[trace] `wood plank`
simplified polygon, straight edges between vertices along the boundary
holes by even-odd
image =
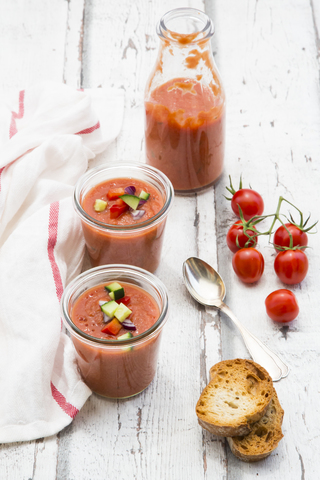
[[[226,164],[224,176],[216,189],[219,269],[227,285],[227,304],[252,332],[281,354],[292,368],[288,378],[275,385],[285,412],[283,429],[285,436],[275,453],[265,461],[253,466],[239,465],[236,459],[228,454],[228,479],[246,478],[254,472],[261,478],[317,478],[310,452],[319,449],[318,439],[307,429],[313,429],[314,421],[306,427],[306,420],[312,413],[317,423],[320,411],[307,401],[318,387],[318,376],[314,377],[313,365],[318,364],[320,335],[316,312],[316,272],[319,268],[318,237],[310,236],[311,249],[307,251],[310,263],[309,275],[301,285],[289,287],[296,294],[300,307],[300,316],[286,328],[275,324],[265,314],[264,300],[268,293],[284,286],[277,278],[273,270],[274,252],[263,236],[259,241],[261,251],[265,257],[265,273],[258,285],[247,287],[236,279],[231,264],[232,255],[225,246],[224,238],[234,219],[229,206],[223,197],[224,187],[228,182],[227,174],[232,174],[235,183],[242,173],[246,183],[259,191],[265,199],[266,213],[275,211],[278,196],[283,195],[307,214],[311,212],[315,220],[318,213],[315,207],[319,201],[319,191],[315,186],[319,181],[319,165],[316,159],[319,151],[319,67],[317,55],[317,33],[314,27],[314,15],[309,2],[271,1],[267,3],[256,2],[216,1],[214,5],[218,44],[216,58],[226,85],[228,103]],[[248,355],[235,337],[236,331],[228,324],[223,324],[222,344],[224,358]],[[231,31],[234,42],[230,41]]]
[[[2,15],[0,15],[0,37],[5,48],[0,49],[1,78],[0,83],[0,89],[5,91],[6,96],[13,94],[17,91],[42,80],[62,81],[63,75],[63,62],[65,45],[67,9],[69,4],[63,0],[54,1],[54,7],[50,0],[44,0],[40,2],[36,0],[16,0],[2,5]]]
[[[68,0],[68,12],[65,45],[64,70],[63,79],[64,83],[76,88],[80,88],[82,85],[82,68],[83,46],[84,26],[85,4],[85,0]]]

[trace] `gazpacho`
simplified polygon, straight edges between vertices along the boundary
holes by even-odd
[[[93,187],[85,196],[82,201],[82,207],[90,216],[103,223],[115,225],[131,225],[145,221],[155,216],[163,207],[164,201],[160,193],[155,187],[140,180],[129,178],[118,178],[105,181]]]
[[[163,171],[171,180],[176,191],[183,191],[197,190],[212,183],[221,175],[223,169],[225,126],[225,115],[224,102],[221,97],[222,93],[218,88],[203,86],[199,81],[183,78],[175,78],[156,88],[145,103],[146,121],[145,131],[147,163]]]
[[[107,284],[98,285],[87,290],[78,298],[72,310],[71,315],[73,323],[81,330],[85,333],[94,337],[113,340],[121,338],[125,334],[130,333],[128,338],[139,335],[149,329],[156,321],[159,317],[160,312],[157,304],[150,294],[139,287],[127,283],[114,281]]]
[[[166,290],[162,283],[150,273],[136,267],[112,265],[111,266],[94,268],[80,275],[66,288],[61,301],[64,323],[70,333],[76,352],[78,365],[84,382],[95,392],[106,397],[121,398],[133,396],[145,389],[150,383],[155,375],[162,328],[167,318],[168,310],[168,302]]]
[[[159,264],[166,220],[173,198],[173,189],[169,180],[160,172],[146,165],[120,165],[116,166],[113,164],[88,173],[81,179],[75,190],[75,201],[76,209],[80,216],[87,249],[92,265],[95,266],[113,263],[120,263],[138,266],[152,272],[156,270]],[[112,177],[112,173],[118,174],[121,172],[121,176]]]
[[[214,183],[222,173],[224,156],[225,130],[225,95],[221,80],[213,58],[210,40],[214,32],[213,22],[204,12],[187,7],[168,11],[160,20],[157,26],[157,33],[160,39],[158,57],[147,83],[145,91],[145,124],[146,162],[164,172],[172,182],[175,191],[182,194],[200,190]]]

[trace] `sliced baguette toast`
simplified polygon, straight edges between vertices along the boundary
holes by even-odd
[[[213,434],[226,437],[241,436],[247,435],[252,429],[252,425],[263,417],[271,401],[273,393],[273,385],[271,377],[265,369],[251,360],[239,359],[234,359],[220,362],[211,368],[210,373],[211,380],[202,393],[198,401],[196,408],[196,412],[199,424]]]
[[[229,437],[227,439],[232,452],[238,458],[246,462],[253,462],[261,460],[267,457],[277,446],[279,442],[283,437],[281,428],[284,412],[278,399],[276,392],[274,388],[272,399],[264,416],[252,426],[252,430],[247,436]]]

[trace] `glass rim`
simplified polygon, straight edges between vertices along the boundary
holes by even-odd
[[[74,207],[81,219],[90,225],[103,231],[125,232],[140,231],[157,224],[165,217],[167,216],[172,206],[174,197],[174,190],[171,182],[166,175],[156,168],[149,165],[135,162],[122,162],[120,163],[108,162],[88,170],[77,182],[74,189],[73,201]],[[153,216],[145,221],[129,225],[118,225],[101,222],[90,215],[83,209],[80,200],[81,189],[90,178],[98,173],[111,169],[124,168],[131,168],[144,171],[147,173],[152,173],[163,186],[166,194],[166,198],[163,207]],[[112,178],[122,178],[116,175]]]
[[[197,32],[197,36],[186,45],[195,44],[209,40],[214,34],[214,26],[213,22],[209,16],[204,12],[200,10],[190,7],[182,7],[174,9],[167,12],[162,16],[157,25],[156,31],[161,40],[169,40],[175,43],[181,43],[170,35],[173,31],[167,28],[166,24],[170,21],[176,18],[183,17],[190,17],[202,21],[204,25],[202,29]],[[177,32],[173,32],[182,35],[190,35]]]
[[[152,337],[162,328],[166,320],[169,310],[167,289],[161,280],[151,273],[139,267],[121,264],[112,264],[95,267],[87,270],[76,277],[67,285],[63,292],[60,303],[60,307],[62,315],[62,319],[66,329],[82,341],[93,343],[101,347],[107,346],[112,347],[119,347],[133,345],[138,343],[142,340]],[[139,278],[147,281],[159,294],[163,301],[163,305],[158,319],[149,329],[144,332],[129,339],[119,340],[112,340],[94,337],[84,332],[74,324],[69,313],[68,307],[71,296],[75,289],[81,285],[82,281],[91,279],[105,271],[116,272],[121,270],[121,273],[133,273]]]

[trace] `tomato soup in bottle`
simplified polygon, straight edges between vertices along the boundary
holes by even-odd
[[[153,380],[156,370],[162,330],[168,318],[168,297],[166,288],[160,280],[152,274],[138,267],[114,264],[90,269],[77,277],[67,286],[61,300],[62,318],[72,340],[79,370],[84,381],[91,390],[100,395],[112,398],[125,398],[133,396],[144,390]]]
[[[201,190],[215,182],[221,174],[223,169],[225,136],[225,95],[221,80],[213,59],[210,41],[214,31],[212,22],[207,15],[200,11],[190,8],[179,8],[169,12],[162,17],[157,27],[157,33],[160,39],[160,46],[157,60],[146,85],[145,96],[145,128],[146,162],[164,172],[171,181],[176,192],[182,194]]]

